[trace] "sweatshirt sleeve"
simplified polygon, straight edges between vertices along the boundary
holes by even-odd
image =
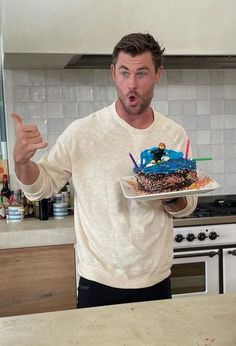
[[[69,141],[67,132],[65,131],[62,135],[58,137],[57,141],[53,148],[50,150],[49,154],[42,157],[37,164],[39,168],[39,176],[35,183],[31,185],[27,185],[23,184],[18,180],[26,196],[30,200],[36,200],[51,197],[53,193],[57,193],[66,183],[70,179],[72,170],[71,159],[69,147]]]
[[[196,195],[188,195],[190,196],[185,196],[187,203],[186,207],[183,209],[177,212],[171,212],[164,207],[166,211],[167,212],[171,215],[176,218],[179,218],[184,217],[189,215],[195,210],[197,206],[198,196]]]

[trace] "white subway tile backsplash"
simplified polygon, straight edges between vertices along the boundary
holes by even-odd
[[[183,88],[182,95],[183,99],[186,100],[192,100],[196,99],[196,87],[192,85],[185,85],[181,88]]]
[[[167,87],[165,86],[157,85],[154,90],[154,93],[153,100],[161,101],[162,100],[167,100]]]
[[[30,103],[29,106],[29,113],[31,117],[35,118],[46,118],[46,104],[44,103]]]
[[[153,101],[152,103],[152,107],[157,111],[160,113],[162,113],[164,115],[168,115],[168,102],[166,101]]]
[[[76,87],[77,99],[79,101],[92,101],[93,99],[93,88],[92,86],[88,86],[84,85],[86,86],[78,86]]]
[[[184,100],[183,103],[183,110],[182,108],[183,115],[195,115],[196,113],[196,104],[195,100]]]
[[[179,69],[171,69],[167,70],[167,79],[169,84],[182,84],[183,80],[183,70]]]
[[[183,89],[181,85],[168,85],[167,88],[167,96],[168,100],[182,100],[183,98]]]
[[[224,83],[229,84],[236,84],[236,69],[225,69],[224,72]]]
[[[79,117],[83,117],[89,115],[89,114],[94,112],[93,103],[91,102],[86,101],[82,101],[78,103],[78,115]]]
[[[235,128],[233,129],[225,129],[223,130],[224,136],[225,141],[224,139],[224,141],[226,144],[230,143],[234,143],[235,145],[236,141],[236,130]]]
[[[206,115],[210,114],[210,104],[209,100],[197,100],[196,103],[196,113],[200,115]]]
[[[210,135],[210,136],[211,145],[215,145],[217,147],[219,146],[216,144],[221,144],[221,148],[223,148],[224,138],[224,131],[225,130],[221,129],[216,130],[218,129],[214,130],[211,130]]]
[[[211,160],[210,163],[210,170],[213,174],[218,173],[218,174],[220,173],[224,173],[225,161],[224,159],[218,159],[214,158],[214,160]]]
[[[204,116],[197,116],[197,129],[200,130],[205,130],[210,129],[210,116],[206,115]]]
[[[223,129],[224,127],[224,115],[210,115],[210,128],[213,129]]]
[[[180,100],[181,101],[175,100],[177,101],[169,101],[168,104],[168,114],[171,115],[183,115],[183,107],[184,101]]]
[[[185,130],[189,131],[187,130],[196,130],[197,128],[197,117],[195,116],[185,116],[187,117],[183,117],[183,119],[182,124],[185,129]]]
[[[232,158],[228,159],[225,159],[225,171],[226,173],[230,173],[235,172],[236,174],[236,158]],[[236,177],[234,178],[235,180],[236,181]],[[236,182],[234,183],[236,184]]]
[[[96,101],[106,101],[106,100],[110,101],[114,101],[116,97],[116,90],[115,88],[110,86],[111,87],[105,86],[93,86],[93,100]]]
[[[172,69],[163,71],[161,81],[155,86],[152,105],[156,110],[183,126],[186,130],[191,142],[193,157],[200,157],[211,156],[213,161],[198,162],[198,167],[213,175],[222,186],[217,192],[221,194],[227,192],[236,194],[236,181],[235,176],[236,162],[236,69],[223,70],[209,69]],[[77,118],[83,117],[112,103],[116,97],[116,89],[109,70],[92,69],[76,70],[56,70],[5,70],[5,85],[4,85],[6,105],[6,109],[19,113],[26,123],[36,123],[48,143],[48,148],[44,149],[46,153],[54,144],[59,134]],[[38,150],[37,155],[41,156],[42,152]]]
[[[32,102],[44,102],[46,100],[46,96],[45,87],[37,86],[39,87],[31,87],[30,90],[30,96],[32,97],[30,97]]]
[[[227,114],[236,114],[236,99],[225,99],[224,104],[224,113]]]
[[[64,125],[64,121],[63,121],[59,118],[50,118],[52,119],[48,119],[47,124],[47,133],[51,135],[51,134],[55,134],[60,135],[63,131],[65,129]]]
[[[212,85],[221,83],[221,85],[224,81],[224,70],[220,69],[211,69],[210,72],[210,82]]]
[[[229,85],[229,84],[225,85],[224,86],[224,98],[227,99],[236,99],[236,84],[232,85],[234,84]]]
[[[52,118],[57,117],[55,118],[61,117],[63,116],[62,105],[62,103],[51,102],[47,102],[49,103],[46,103],[46,114],[48,118]]]
[[[13,111],[17,113],[23,117],[28,117],[30,114],[30,110],[29,103],[25,102],[17,102],[13,103]]]
[[[46,87],[46,98],[47,102],[61,102],[62,100],[62,87],[60,86],[48,86],[50,87]]]
[[[224,159],[224,146],[221,144],[214,144],[213,146],[212,144],[210,148],[211,154],[212,159],[219,158]]]
[[[95,85],[106,85],[108,84],[107,71],[108,70],[100,69],[95,69],[93,70],[92,71],[92,75],[93,79],[92,84]]]
[[[199,85],[203,84],[203,85],[211,83],[210,82],[210,70],[204,69],[197,69],[196,72],[197,72],[196,83]]]
[[[196,98],[200,100],[209,99],[210,91],[210,86],[208,85],[197,85],[196,88]]]
[[[13,97],[15,102],[29,102],[30,100],[30,89],[29,87],[21,86],[14,86],[13,89]]]
[[[236,129],[236,111],[235,109],[235,114],[228,114],[230,115],[226,114],[224,115],[224,119],[223,124],[224,122],[224,128],[227,129],[232,129],[232,128]]]
[[[210,144],[210,130],[198,130],[196,131],[197,139],[197,145],[203,145]]]
[[[68,103],[63,103],[62,106],[62,112],[64,117],[67,118],[74,118],[78,116],[77,103],[72,103],[66,102]]]
[[[76,90],[74,86],[62,86],[62,97],[63,101],[68,102],[76,102],[77,100],[77,95]]]
[[[210,99],[223,99],[224,97],[224,86],[222,85],[211,85],[210,90]]]
[[[53,70],[45,70],[45,83],[47,86],[51,86],[60,85],[62,84],[61,74],[61,70],[56,70],[57,69]]]
[[[183,69],[182,73],[183,79],[183,84],[194,84],[195,86],[197,79],[197,70],[195,69]]]
[[[216,114],[214,115],[220,114],[224,114],[224,100],[210,100],[210,114]]]
[[[28,77],[29,85],[44,85],[45,83],[44,70],[40,70],[36,69],[38,70],[29,70],[28,73]]]
[[[12,70],[11,71],[12,85],[15,86],[26,86],[30,85],[29,82],[28,75],[29,77],[30,71],[28,74],[28,70],[18,70],[14,69]],[[5,77],[7,77],[6,75]]]

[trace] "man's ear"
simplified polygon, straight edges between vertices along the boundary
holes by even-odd
[[[115,81],[115,68],[114,64],[111,64],[110,66],[110,70],[113,81]]]
[[[163,65],[161,65],[158,69],[156,73],[156,79],[155,77],[157,84],[160,80],[163,72]]]

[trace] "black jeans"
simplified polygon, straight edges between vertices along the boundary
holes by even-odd
[[[166,279],[159,283],[149,287],[134,289],[124,289],[116,288],[104,285],[94,281],[88,280],[82,277],[81,277],[79,281],[78,294],[78,299],[77,308],[83,308],[99,306],[108,305],[127,303],[146,301],[166,299],[171,299],[171,291],[170,276]]]

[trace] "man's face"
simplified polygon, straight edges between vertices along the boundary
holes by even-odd
[[[118,95],[118,98],[125,112],[129,115],[138,115],[144,112],[149,106],[153,96],[155,85],[160,79],[162,67],[156,73],[152,57],[151,52],[147,52],[133,57],[123,52],[120,52],[115,66],[111,64],[111,69],[112,77],[115,83]]]

